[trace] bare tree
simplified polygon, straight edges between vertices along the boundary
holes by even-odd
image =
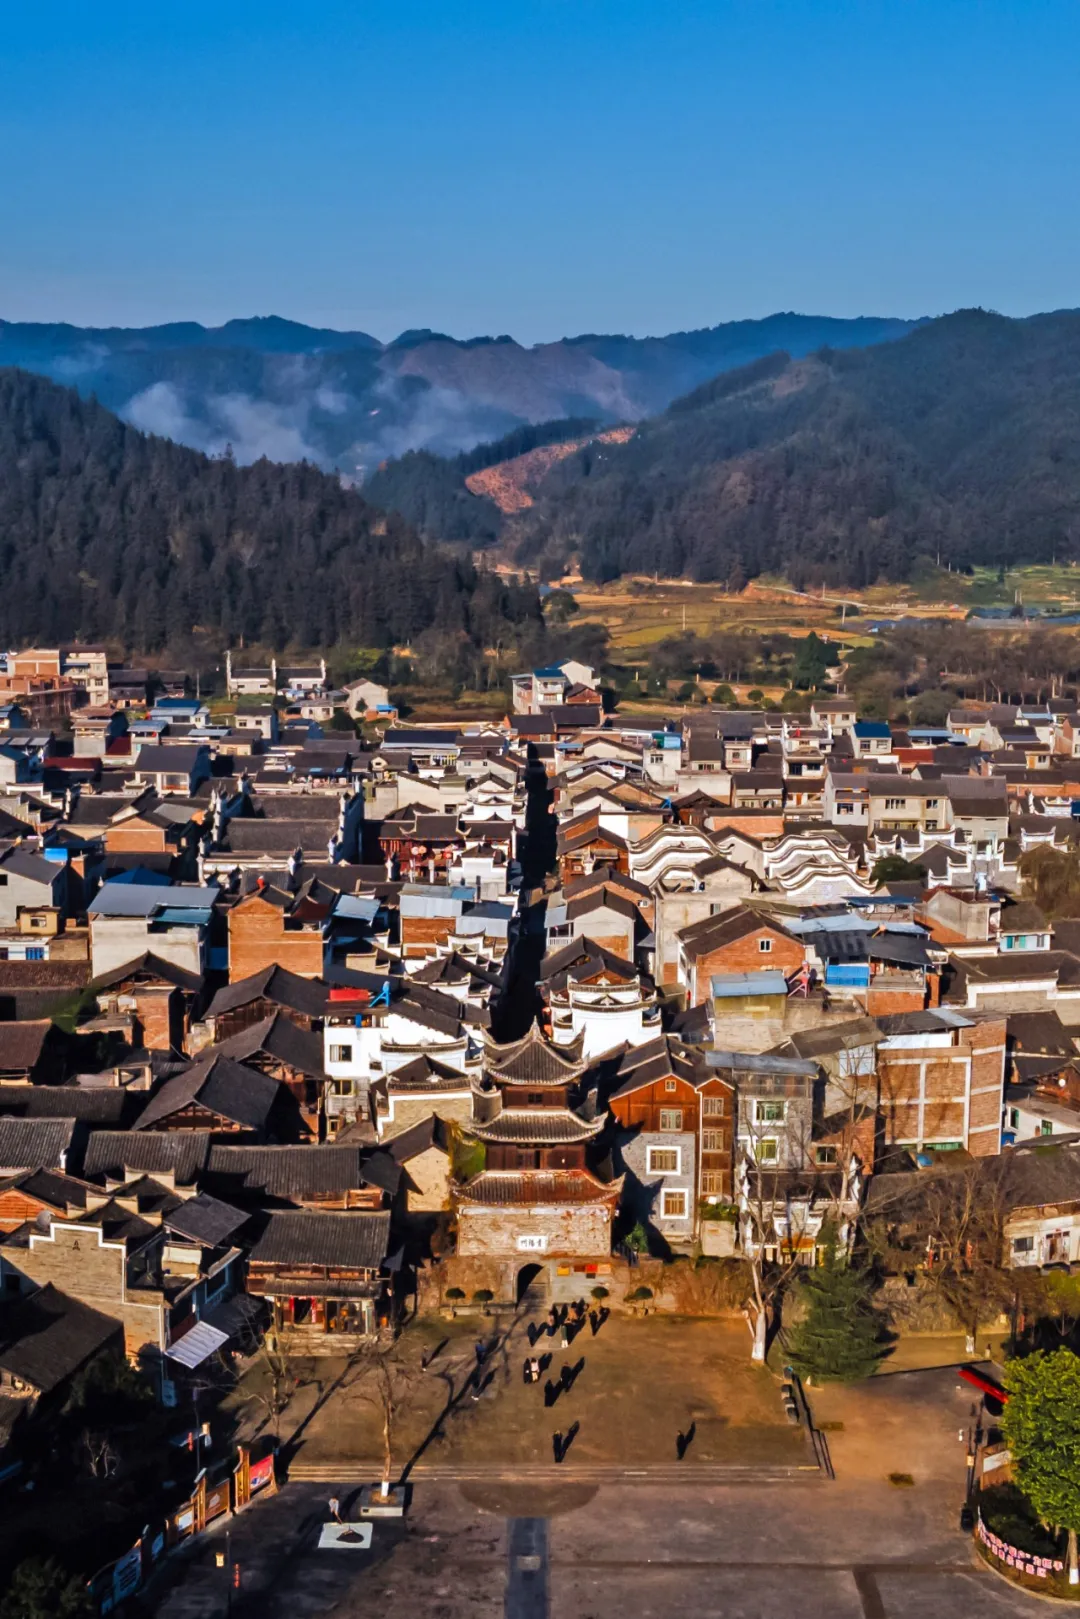
[[[299,1384],[296,1362],[288,1336],[274,1319],[262,1334],[250,1327],[241,1339],[242,1347],[262,1376],[261,1381],[255,1381],[248,1392],[251,1398],[264,1409],[276,1440],[280,1440],[280,1426],[281,1418]]]
[[[91,1476],[104,1479],[114,1475],[119,1465],[119,1456],[107,1433],[84,1428],[82,1435],[82,1442],[87,1453]]]
[[[826,1222],[832,1225],[844,1250],[853,1239],[862,1168],[852,1146],[859,1109],[863,1106],[867,1080],[858,1062],[844,1081],[849,1116],[840,1124],[836,1166],[818,1167],[814,1155],[812,1086],[797,1094],[742,1094],[739,1099],[739,1148],[743,1156],[736,1176],[741,1248],[750,1270],[752,1295],[745,1315],[752,1338],[752,1360],[763,1364],[784,1293],[801,1267],[815,1263],[818,1236]]]
[[[869,1248],[890,1272],[918,1269],[939,1293],[966,1332],[969,1352],[973,1353],[980,1320],[1002,1308],[1013,1296],[1015,1282],[1003,1267],[1004,1229],[1009,1206],[1006,1191],[1007,1159],[991,1158],[920,1173],[916,1176],[877,1177],[872,1205],[862,1224]]]
[[[359,1349],[354,1358],[352,1379],[361,1397],[375,1406],[380,1416],[383,1448],[383,1464],[381,1492],[384,1497],[390,1493],[393,1474],[394,1443],[399,1416],[420,1374],[420,1368],[403,1357],[397,1343],[373,1341]]]

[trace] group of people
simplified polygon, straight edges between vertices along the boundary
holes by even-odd
[[[561,1333],[561,1347],[566,1350],[588,1319],[594,1337],[608,1314],[605,1309],[589,1311],[584,1298],[567,1305],[553,1306],[549,1309],[544,1325],[540,1327],[529,1326],[530,1345],[535,1343],[536,1338],[546,1333],[551,1336]]]

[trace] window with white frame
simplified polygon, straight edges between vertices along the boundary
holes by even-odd
[[[350,1044],[332,1044],[329,1049],[329,1058],[331,1062],[347,1063],[352,1061],[354,1047]]]
[[[682,1109],[661,1108],[659,1114],[659,1127],[661,1131],[681,1131],[683,1126],[683,1113]]]
[[[647,1151],[647,1159],[646,1172],[651,1175],[658,1174],[679,1174],[681,1170],[681,1149],[676,1147],[669,1148],[649,1147]]]
[[[702,1133],[702,1151],[707,1152],[720,1152],[724,1150],[724,1130],[705,1128]]]
[[[755,1145],[755,1155],[757,1163],[766,1164],[775,1164],[778,1160],[778,1138],[773,1137],[760,1139]]]
[[[662,1195],[662,1218],[667,1219],[686,1219],[688,1210],[688,1193],[684,1191],[665,1191]]]
[[[773,946],[773,942],[771,938],[765,937],[761,937],[758,941],[758,945],[759,953],[771,953]]]
[[[775,1099],[756,1099],[754,1103],[754,1121],[758,1124],[782,1123],[785,1117],[786,1105],[785,1100]]]
[[[670,1078],[665,1081],[665,1092],[670,1093],[674,1093],[677,1089],[677,1083],[674,1078]]]
[[[815,1160],[818,1166],[826,1167],[836,1165],[838,1161],[838,1150],[836,1146],[831,1144],[817,1144],[814,1149]]]
[[[719,1095],[717,1096],[705,1096],[702,1100],[702,1112],[704,1117],[712,1117],[723,1116],[725,1112],[724,1097]]]

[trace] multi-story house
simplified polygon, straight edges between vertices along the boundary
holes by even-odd
[[[701,1203],[729,1203],[732,1196],[734,1089],[726,1079],[671,1036],[661,1036],[624,1054],[606,1101],[614,1122],[616,1167],[624,1174],[623,1205],[634,1218],[651,1224],[669,1243],[686,1245],[696,1237]]]

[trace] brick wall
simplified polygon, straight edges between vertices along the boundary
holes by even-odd
[[[457,917],[405,917],[401,919],[401,943],[403,957],[414,958],[434,955],[436,946],[445,943],[456,926]]]
[[[959,1031],[956,1045],[945,1048],[908,1048],[879,1051],[880,1103],[887,1143],[933,1144],[938,1141],[958,1141],[975,1155],[995,1155],[1000,1149],[1000,1125],[1004,1067],[1005,1021],[996,1019]]]
[[[805,949],[801,943],[763,927],[712,951],[696,957],[692,1004],[702,1004],[709,999],[711,977],[720,974],[750,972],[765,969],[778,969],[789,975],[797,971],[805,961]],[[758,943],[763,939],[771,939],[772,949],[766,953],[761,950]]]
[[[283,911],[273,905],[254,897],[235,905],[228,917],[229,951],[229,976],[231,982],[240,981],[274,964],[279,964],[300,976],[319,977],[323,966],[323,941],[317,929],[310,932],[285,930]]]

